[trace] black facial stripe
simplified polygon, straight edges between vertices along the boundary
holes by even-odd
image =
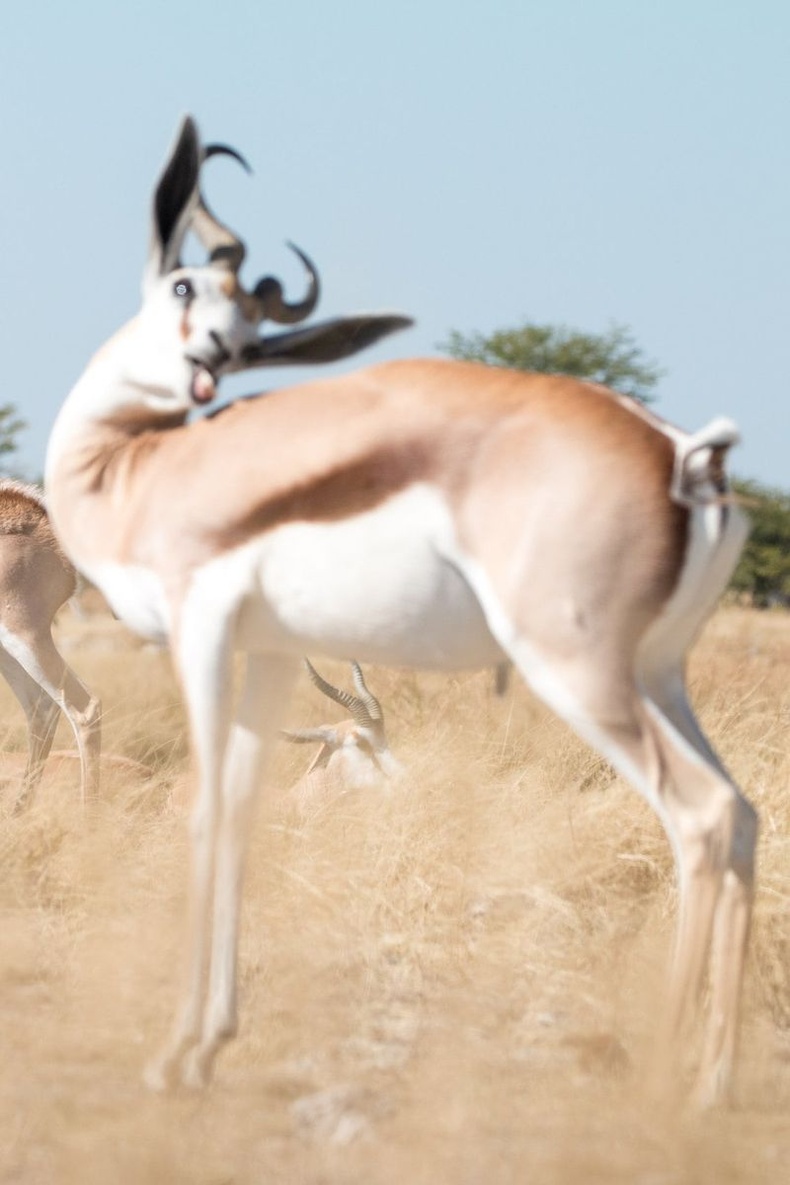
[[[188,354],[184,356],[188,362],[192,364],[195,368],[199,368],[207,370],[214,375],[214,362],[199,358],[193,355]]]
[[[231,354],[226,347],[219,333],[214,330],[210,330],[209,335],[217,348],[217,352],[213,360],[212,365],[218,367],[231,360]]]

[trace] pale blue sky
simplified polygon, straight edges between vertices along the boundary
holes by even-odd
[[[741,425],[745,444],[733,455],[736,472],[789,488],[790,403],[785,358],[790,292],[788,116],[790,112],[790,5],[780,0],[401,0],[397,3],[169,0],[40,2],[4,3],[0,17],[0,96],[3,110],[0,349],[6,362],[0,402],[14,401],[29,422],[19,462],[29,477],[40,473],[50,425],[65,394],[94,350],[137,306],[151,188],[181,113],[193,112],[206,138],[225,140],[245,152],[255,171],[251,179],[229,161],[215,161],[206,186],[214,205],[249,242],[248,278],[274,270],[298,288],[301,276],[282,243],[290,237],[312,254],[324,278],[323,314],[394,307],[415,316],[417,326],[354,361],[434,353],[450,329],[487,331],[531,320],[602,332],[614,321],[628,324],[647,355],[666,369],[656,410],[693,429],[715,414],[731,414]],[[292,380],[293,372],[261,371],[226,385],[228,395]]]

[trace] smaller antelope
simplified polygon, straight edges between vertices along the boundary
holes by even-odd
[[[11,479],[0,480],[0,670],[24,710],[28,725],[28,756],[22,784],[14,805],[15,813],[27,806],[38,784],[55,734],[59,712],[63,711],[74,733],[80,758],[83,801],[98,792],[100,739],[100,703],[88,691],[57,650],[52,635],[52,623],[57,612],[76,590],[76,572],[61,550],[52,531],[43,497],[36,487]]]
[[[327,788],[348,789],[362,789],[379,785],[386,779],[398,775],[400,766],[390,750],[384,722],[384,714],[380,702],[368,689],[358,663],[351,661],[352,676],[356,695],[334,686],[324,679],[305,657],[304,664],[311,681],[324,695],[351,711],[352,717],[336,724],[292,731],[282,729],[280,735],[294,743],[317,743],[321,746],[306,772],[296,785],[295,790],[303,805],[319,791]]]

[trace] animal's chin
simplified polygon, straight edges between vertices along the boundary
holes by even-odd
[[[206,366],[195,366],[190,385],[190,397],[195,404],[202,405],[210,403],[216,395],[216,381],[213,374]]]

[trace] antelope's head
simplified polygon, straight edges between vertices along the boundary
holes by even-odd
[[[337,774],[347,788],[358,788],[375,784],[398,774],[401,767],[390,750],[385,728],[383,711],[379,700],[369,691],[357,662],[350,663],[356,695],[328,683],[305,658],[305,667],[312,682],[323,694],[351,712],[351,718],[334,725],[323,725],[316,728],[281,732],[282,736],[294,743],[318,743],[321,747],[308,770],[308,774],[325,769]]]
[[[202,146],[194,119],[185,117],[154,192],[150,244],[143,285],[143,304],[135,325],[134,348],[129,350],[124,379],[141,391],[145,405],[168,414],[212,402],[220,375],[263,365],[327,362],[349,356],[385,335],[411,323],[407,318],[389,314],[346,317],[268,336],[260,332],[263,321],[289,326],[306,320],[316,307],[320,285],[315,267],[302,251],[292,246],[308,276],[306,295],[296,302],[286,301],[280,281],[267,276],[245,289],[239,274],[245,255],[245,243],[212,213],[200,189],[200,173],[205,162],[214,155],[230,155],[248,169],[243,157],[231,147],[217,144]],[[184,239],[191,229],[207,253],[206,264],[185,267],[180,260]]]

